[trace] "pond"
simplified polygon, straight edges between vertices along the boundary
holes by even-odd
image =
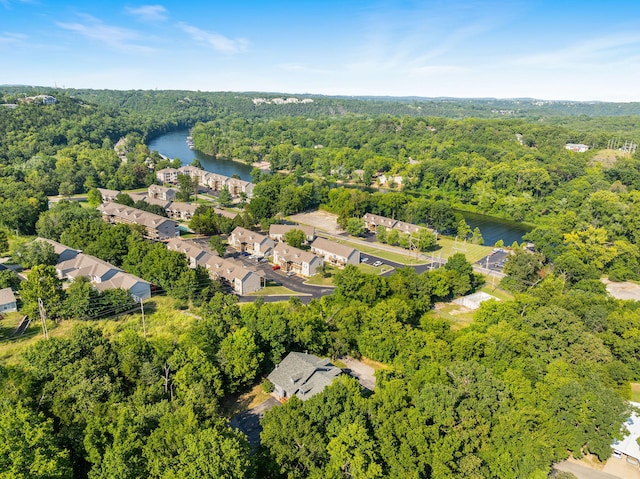
[[[177,130],[157,137],[149,143],[150,150],[154,150],[169,158],[179,158],[183,164],[190,164],[194,158],[198,158],[204,170],[231,177],[235,174],[244,180],[251,181],[250,173],[254,167],[243,163],[216,158],[191,149],[187,145],[186,139],[189,134],[189,130]],[[515,241],[521,244],[523,235],[531,230],[521,223],[458,210],[472,229],[478,226],[484,239],[485,245],[493,245],[501,238],[506,245],[510,245]]]
[[[245,181],[251,181],[251,173],[253,166],[234,161],[221,159],[207,155],[189,148],[186,141],[189,131],[187,130],[177,130],[160,136],[152,140],[148,145],[151,151],[157,151],[161,154],[171,159],[177,158],[180,159],[183,165],[187,165],[197,158],[200,162],[203,169],[209,172],[216,173],[230,177],[235,174]]]

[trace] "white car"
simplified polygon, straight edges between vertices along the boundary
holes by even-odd
[[[375,267],[378,267],[382,265],[383,263],[381,261],[377,261],[373,263],[374,268]]]
[[[365,257],[361,259],[361,263],[365,263],[369,261],[369,258],[367,257]]]

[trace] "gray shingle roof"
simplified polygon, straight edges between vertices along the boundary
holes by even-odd
[[[322,391],[326,386],[330,385],[335,378],[342,373],[342,370],[332,365],[329,359],[325,358],[320,358],[312,354],[296,352],[290,352],[282,361],[269,375],[268,378],[276,387],[280,387],[286,394],[286,398],[295,395],[303,401]]]

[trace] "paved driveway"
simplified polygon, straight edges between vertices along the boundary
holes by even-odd
[[[579,479],[621,479],[620,476],[610,474],[594,469],[590,468],[568,461],[564,461],[554,465],[554,469],[561,471],[569,472],[575,475]],[[628,478],[621,478],[624,479],[630,479]]]
[[[371,367],[359,361],[349,357],[343,357],[338,359],[345,364],[349,370],[349,374],[357,379],[362,386],[371,391],[375,388],[375,370]]]
[[[256,447],[260,445],[260,433],[262,432],[262,428],[260,424],[260,420],[266,411],[281,404],[273,397],[271,397],[257,406],[243,413],[241,413],[233,417],[230,422],[231,427],[238,430],[246,435],[251,446]]]

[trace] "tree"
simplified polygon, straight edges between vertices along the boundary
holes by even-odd
[[[243,327],[229,334],[222,342],[217,356],[221,367],[226,376],[231,391],[236,391],[242,386],[249,384],[257,375],[264,356],[260,351],[255,341],[254,335],[247,328]]]
[[[7,234],[5,230],[1,229],[0,230],[0,253],[8,251],[9,248],[9,244]]]
[[[16,260],[26,269],[32,268],[37,265],[55,265],[58,260],[58,255],[55,253],[53,245],[45,241],[32,241],[32,242],[19,246],[15,252]]]
[[[190,175],[186,174],[178,174],[178,181],[179,191],[176,197],[179,201],[189,202],[193,193],[197,191],[197,183]]]
[[[349,235],[356,236],[363,236],[366,229],[365,228],[364,220],[362,218],[358,218],[354,217],[355,218],[348,218],[345,229]]]
[[[132,198],[128,194],[124,193],[120,193],[114,198],[114,202],[120,204],[127,206],[132,207],[134,206],[134,202]]]
[[[232,198],[228,187],[225,185],[219,192],[218,198],[218,202],[220,205],[224,207],[229,206],[232,202]]]
[[[507,277],[503,279],[504,286],[514,291],[524,291],[534,285],[541,279],[539,273],[543,266],[543,256],[538,253],[533,253],[518,248],[514,253],[507,258],[503,270]]]
[[[12,288],[13,290],[17,290],[20,283],[20,279],[16,273],[11,270],[7,269],[8,270],[0,270],[0,289],[8,288]]]
[[[288,231],[284,234],[284,241],[290,246],[297,248],[301,248],[303,244],[305,244],[307,239],[305,233],[299,229],[295,228]]]
[[[88,204],[92,206],[96,206],[100,205],[103,201],[103,199],[100,193],[97,188],[93,188],[88,191],[87,196],[87,200]]]
[[[224,257],[226,253],[226,248],[227,246],[219,235],[212,235],[209,241],[209,245],[213,251],[215,251],[220,257]]]
[[[68,451],[61,448],[56,444],[53,421],[45,418],[42,413],[35,413],[20,403],[12,403],[7,399],[0,399],[0,477],[21,479],[38,478],[73,478]]]
[[[38,300],[41,299],[49,317],[54,318],[58,316],[63,304],[64,297],[64,293],[62,289],[62,282],[58,277],[55,268],[49,265],[35,265],[27,275],[27,279],[20,284],[20,295],[23,302],[23,310],[32,319],[38,316]]]

